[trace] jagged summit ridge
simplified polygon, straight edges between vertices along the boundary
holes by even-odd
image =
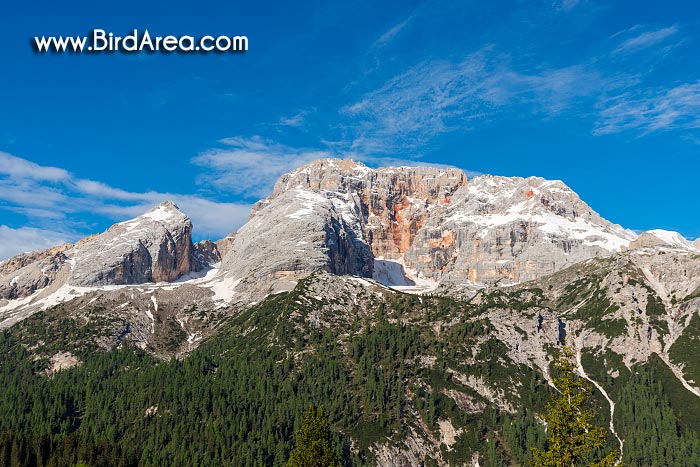
[[[517,282],[531,280],[556,271],[571,264],[593,257],[609,255],[625,247],[636,237],[634,233],[604,219],[579,198],[577,194],[562,182],[537,178],[481,176],[474,178],[455,194],[448,206],[434,214],[417,237],[419,241],[407,254],[407,261],[417,269],[427,270],[425,274],[432,273],[439,281],[488,283],[502,280]]]
[[[293,288],[299,280],[316,271],[370,278],[405,291],[423,292],[437,289],[447,292],[532,281],[592,258],[609,256],[629,248],[685,248],[686,252],[697,247],[676,234],[653,231],[640,236],[602,218],[562,181],[531,177],[526,178],[484,175],[471,178],[458,168],[412,167],[387,167],[374,169],[348,159],[319,159],[279,177],[270,196],[255,204],[245,225],[222,240],[191,243],[192,222],[173,202],[167,201],[135,218],[113,225],[104,233],[49,250],[15,257],[0,266],[0,313],[15,306],[7,302],[41,294],[55,293],[59,287],[94,288],[177,281],[198,288],[197,297],[208,296],[218,306],[239,302],[255,302],[272,293]],[[206,284],[191,273],[206,267]]]
[[[374,261],[395,261],[405,268],[406,280],[418,278],[455,284],[507,281],[520,282],[540,277],[582,260],[610,254],[628,246],[637,235],[602,218],[561,181],[551,181],[540,178],[481,176],[469,179],[464,171],[454,168],[406,167],[370,168],[360,163],[345,159],[319,159],[280,177],[271,195],[254,206],[248,223],[239,232],[223,264],[223,269],[242,270],[241,265],[266,264],[266,277],[274,277],[275,262],[281,264],[277,273],[297,275],[318,267],[336,273],[360,271],[359,275],[375,271]],[[247,246],[255,243],[255,232],[268,232],[282,229],[281,222],[295,242],[258,261]],[[354,252],[346,268],[337,268],[337,256],[344,251]],[[307,221],[306,230],[299,230],[299,221]],[[295,257],[293,268],[289,268],[288,255]],[[246,251],[246,261],[240,261],[242,251]],[[309,249],[315,252],[308,257],[304,255]],[[346,245],[337,252],[334,246]],[[330,227],[334,222],[343,228]],[[298,245],[314,245],[299,249]],[[368,247],[371,257],[364,252]]]

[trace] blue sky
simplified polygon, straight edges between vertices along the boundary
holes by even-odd
[[[146,6],[121,2],[74,6],[44,2],[4,5],[0,22],[0,257],[81,237],[142,212],[163,199],[174,199],[193,220],[197,238],[218,238],[242,225],[251,203],[267,194],[279,174],[321,156],[351,157],[371,165],[447,164],[476,173],[543,177],[563,180],[605,218],[636,230],[659,228],[677,230],[690,239],[700,236],[698,177],[700,170],[700,5],[691,1],[524,0],[520,1],[334,2],[242,2]],[[29,41],[36,35],[84,35],[98,27],[122,36],[137,28],[155,35],[248,35],[249,51],[244,54],[181,55],[175,54],[34,55]]]

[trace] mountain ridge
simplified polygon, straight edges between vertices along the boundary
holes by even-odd
[[[39,307],[24,302],[34,295],[37,302],[64,288],[74,287],[63,300],[99,287],[169,283],[207,268],[213,284],[236,283],[236,289],[220,295],[245,303],[257,302],[269,293],[292,289],[298,280],[316,270],[373,278],[404,291],[424,292],[440,288],[441,293],[473,291],[496,284],[516,284],[539,278],[593,257],[604,257],[629,248],[679,248],[691,252],[700,250],[679,234],[657,230],[638,235],[602,218],[561,181],[532,177],[477,176],[470,179],[460,169],[420,167],[390,167],[374,169],[348,159],[319,159],[279,177],[270,196],[253,205],[247,224],[221,240],[192,243],[192,221],[173,203],[167,200],[138,217],[115,224],[106,231],[53,249],[18,255],[0,263],[0,314],[9,314],[15,305],[27,309],[23,316]]]

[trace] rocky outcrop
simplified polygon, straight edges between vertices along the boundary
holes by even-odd
[[[256,282],[254,286],[263,288],[273,281],[279,279],[288,280],[300,277],[312,271],[323,270],[336,274],[348,274],[371,277],[373,264],[372,252],[359,231],[358,210],[347,204],[339,204],[331,197],[301,188],[294,188],[257,204],[249,221],[237,233],[222,263],[222,272],[232,277],[243,278],[247,277]]]
[[[90,236],[74,244],[67,244],[51,249],[29,254],[22,254],[0,263],[0,299],[11,300],[27,297],[49,286],[57,287],[63,284],[92,287],[99,286],[173,281],[184,274],[202,269],[205,262],[218,256],[215,245],[203,245],[195,249],[191,239],[192,225],[190,219],[178,209],[174,203],[166,201],[139,217],[114,225],[102,234]]]
[[[48,249],[35,251],[33,252],[22,253],[6,260],[0,262],[0,277],[5,276],[18,270],[32,263],[38,262],[49,258],[56,257],[73,246],[70,242],[65,244]]]
[[[194,259],[191,236],[192,224],[188,217],[180,211],[174,203],[166,201],[143,215],[131,220],[114,225],[101,235],[93,237],[77,246],[69,253],[74,264],[69,281],[71,285],[88,286],[130,284],[149,282],[168,282],[200,267]]]
[[[193,255],[196,263],[194,266],[198,269],[221,262],[221,253],[220,253],[216,243],[209,240],[204,240],[193,244]]]
[[[55,282],[67,259],[66,252],[74,246],[68,243],[50,249],[21,254],[0,263],[0,300],[12,300],[28,296]]]
[[[657,229],[644,232],[634,241],[628,246],[633,249],[654,248],[662,247],[663,248],[678,249],[688,251],[696,251],[700,254],[700,243],[697,239],[693,244],[677,232]]]
[[[214,242],[219,253],[220,258],[225,257],[234,241],[237,232],[232,232],[225,237]]]

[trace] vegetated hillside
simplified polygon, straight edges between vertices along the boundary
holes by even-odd
[[[670,347],[676,368],[663,350],[646,354],[647,325],[653,316],[667,323],[653,288],[647,291],[645,278],[628,276],[628,283],[618,291],[612,277],[633,266],[619,261],[598,260],[571,271],[541,283],[481,292],[471,300],[403,294],[362,279],[318,272],[300,281],[293,291],[272,295],[252,308],[201,312],[215,330],[197,349],[180,359],[153,357],[174,355],[187,338],[174,331],[147,352],[127,334],[112,341],[114,315],[79,299],[36,314],[0,334],[0,465],[68,465],[83,459],[90,465],[163,465],[282,466],[293,446],[293,434],[310,403],[327,407],[344,465],[418,466],[423,465],[451,465],[510,466],[529,465],[531,447],[544,447],[544,428],[537,417],[551,393],[549,365],[563,337],[577,344],[583,369],[615,403],[613,427],[624,443],[623,461],[629,466],[696,466],[700,459],[700,398],[685,387],[671,368],[694,372],[695,364],[684,351],[697,338],[695,314]],[[614,303],[629,288],[646,291],[640,313],[618,316],[627,309]],[[601,392],[596,390],[593,406],[597,424],[609,427],[610,405]],[[634,352],[623,353],[612,341],[626,331]],[[618,439],[611,434],[605,450],[619,449]],[[692,294],[677,303],[687,308]]]

